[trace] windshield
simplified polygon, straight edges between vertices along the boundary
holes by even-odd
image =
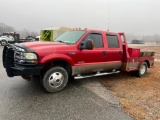
[[[70,44],[75,44],[82,36],[86,31],[78,30],[80,31],[76,30],[77,31],[69,31],[64,33],[53,41],[60,42]]]

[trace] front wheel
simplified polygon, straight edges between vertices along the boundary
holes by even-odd
[[[146,73],[147,71],[147,64],[148,63],[145,62],[141,63],[141,64],[138,71],[137,70],[137,74],[139,77],[143,77]]]
[[[53,92],[57,92],[63,90],[66,86],[68,82],[68,74],[66,70],[62,67],[54,67],[50,69],[44,74],[44,76],[42,82],[43,85],[46,91],[51,93]]]

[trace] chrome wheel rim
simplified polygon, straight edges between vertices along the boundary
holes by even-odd
[[[62,85],[63,81],[64,81],[64,77],[63,74],[59,73],[61,72],[56,72],[52,74],[51,74],[49,78],[49,85],[54,88],[56,88]]]
[[[142,65],[140,69],[140,74],[144,74],[146,70],[146,66],[144,65]]]

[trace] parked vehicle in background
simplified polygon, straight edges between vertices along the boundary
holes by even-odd
[[[3,46],[7,45],[9,43],[17,43],[26,42],[30,42],[35,41],[34,37],[30,36],[25,37],[27,38],[21,39],[20,40],[20,35],[15,32],[6,32],[8,33],[3,33],[0,38],[0,44]]]
[[[40,37],[42,36],[36,36],[35,39],[35,41],[40,41]]]
[[[145,41],[141,40],[132,40],[132,44],[145,44]]]
[[[6,32],[8,33],[3,33],[0,38],[0,42],[2,46],[3,46],[9,43],[14,43],[19,41],[19,34],[18,34],[15,32]]]
[[[126,38],[124,33],[118,33],[106,31],[96,30],[90,30],[87,29],[83,30],[73,30],[66,32],[58,37],[52,42],[35,42],[17,43],[13,45],[8,45],[4,47],[3,52],[3,65],[6,70],[8,76],[10,77],[17,76],[21,76],[25,79],[30,80],[35,77],[39,77],[41,80],[44,87],[46,91],[51,92],[56,92],[60,91],[65,88],[69,80],[72,78],[78,79],[91,77],[104,75],[111,74],[119,73],[120,71],[133,72],[138,76],[141,77],[145,75],[147,71],[147,68],[153,67],[154,63],[154,52],[140,52],[140,49],[134,48],[129,48],[127,43]]]
[[[8,43],[14,43],[14,37],[9,35],[4,35],[0,37],[0,42],[2,46],[6,45]]]
[[[35,41],[35,38],[32,36],[27,36],[27,37],[20,39],[19,38],[19,42],[31,42]]]

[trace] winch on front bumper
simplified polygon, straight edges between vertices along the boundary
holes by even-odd
[[[26,49],[22,47],[22,48],[18,46],[12,45],[8,44],[10,45],[4,46],[2,58],[3,62],[3,65],[6,70],[8,76],[11,77],[16,76],[29,75],[27,76],[34,75],[38,75],[42,69],[43,67],[43,65],[42,64],[38,64],[38,59],[37,57],[37,61],[34,59],[24,59],[24,56],[21,55],[28,53],[32,53],[30,54],[34,53],[34,51],[27,49]],[[37,63],[34,63],[35,62]]]

